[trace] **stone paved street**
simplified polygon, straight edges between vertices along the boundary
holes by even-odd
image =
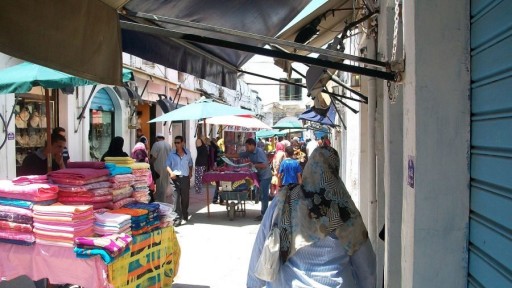
[[[190,197],[190,206],[189,213],[192,217],[186,224],[176,228],[177,235],[181,248],[180,268],[173,285],[174,288],[199,288],[203,287],[220,288],[238,288],[245,287],[248,264],[253,243],[260,223],[253,220],[259,213],[261,204],[256,204],[252,201],[247,201],[246,206],[247,213],[245,217],[237,213],[233,222],[229,220],[226,210],[226,206],[215,204],[210,205],[211,216],[208,217],[206,205],[206,193],[196,194],[192,187]],[[213,196],[212,189],[210,185],[210,192]]]

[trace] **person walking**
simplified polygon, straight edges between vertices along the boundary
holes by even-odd
[[[153,176],[156,185],[154,197],[155,201],[160,202],[165,202],[166,197],[166,193],[169,187],[170,182],[169,175],[166,164],[167,158],[170,153],[172,149],[171,145],[166,141],[163,134],[158,133],[156,136],[156,141],[153,145],[151,149],[149,162],[155,172]]]
[[[285,186],[295,184],[302,184],[302,169],[299,163],[299,161],[294,158],[294,153],[295,151],[293,147],[290,146],[285,148],[286,158],[282,162],[279,169],[278,174],[278,187]]]
[[[272,198],[276,196],[279,189],[279,178],[278,180],[280,166],[282,162],[285,158],[286,157],[284,143],[283,145],[280,141],[276,144],[276,148],[275,153],[272,160],[272,168],[273,176],[271,182],[270,197],[273,197]]]
[[[313,152],[304,170],[302,185],[294,185],[284,186],[271,204],[261,224],[254,243],[249,265],[246,287],[250,288],[263,287],[321,287],[370,288],[376,287],[376,258],[364,222],[359,212],[339,175],[340,159],[336,150],[331,147],[318,147]],[[276,278],[267,282],[257,277],[258,273],[256,269],[265,242],[273,227],[279,228],[279,257]]]
[[[252,138],[248,138],[245,142],[245,151],[240,153],[232,154],[225,154],[229,158],[247,158],[251,161],[252,165],[257,171],[257,176],[258,180],[261,199],[261,214],[257,216],[254,220],[257,221],[261,221],[268,207],[269,197],[269,190],[272,177],[272,172],[268,162],[267,157],[264,151],[260,148],[256,147],[256,141]]]
[[[202,179],[203,175],[207,168],[208,164],[208,160],[209,154],[208,147],[203,139],[202,140],[199,136],[196,140],[196,145],[197,155],[195,161],[195,171],[194,175],[195,181],[195,194],[202,194]]]
[[[138,141],[133,148],[131,152],[131,158],[135,159],[136,162],[144,162],[148,163],[149,159],[148,160],[148,155],[146,147],[147,139],[145,136],[141,136]]]
[[[173,198],[174,212],[178,215],[173,226],[178,227],[184,222],[188,221],[188,216],[190,185],[190,176],[192,172],[193,163],[190,152],[184,146],[184,141],[182,136],[175,136],[174,142],[176,149],[170,152],[166,162],[167,170],[175,188],[173,192]]]

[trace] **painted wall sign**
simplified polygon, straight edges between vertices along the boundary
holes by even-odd
[[[408,167],[407,172],[408,170],[407,177],[407,183],[409,187],[414,188],[415,174],[415,156],[408,155]]]

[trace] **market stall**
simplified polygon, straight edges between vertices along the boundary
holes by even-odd
[[[173,226],[142,234],[134,237],[126,253],[118,259],[107,265],[99,256],[86,259],[77,258],[72,247],[62,247],[35,243],[31,246],[24,246],[0,242],[0,275],[2,280],[10,280],[22,275],[25,275],[34,280],[48,278],[50,283],[72,283],[84,287],[149,287],[161,282],[161,287],[170,287],[178,270],[180,254],[180,249]]]
[[[149,203],[148,177],[150,172],[148,163],[135,163],[130,157],[105,157],[106,162],[69,162],[67,168],[52,172],[47,175],[36,175],[19,177],[12,180],[0,180],[0,259],[0,279],[9,281],[24,274],[34,280],[46,278],[53,284],[71,283],[86,287],[170,287],[177,272],[181,252],[172,224],[172,210],[167,203]]]
[[[207,206],[208,216],[210,216],[210,212],[209,187],[209,183],[219,181],[223,181],[231,183],[247,179],[252,180],[252,184],[257,186],[259,185],[256,173],[249,169],[243,169],[223,167],[219,167],[218,169],[207,172],[203,174],[202,182],[206,184],[206,202]],[[221,191],[229,193],[233,191]],[[240,198],[236,199],[239,200]]]

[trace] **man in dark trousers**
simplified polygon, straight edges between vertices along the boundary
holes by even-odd
[[[176,149],[171,151],[166,162],[168,173],[174,185],[173,198],[172,196],[174,209],[178,216],[174,223],[175,228],[179,226],[184,222],[188,221],[188,216],[190,185],[190,177],[192,173],[193,162],[190,151],[184,147],[185,144],[182,136],[175,136],[174,142]]]

